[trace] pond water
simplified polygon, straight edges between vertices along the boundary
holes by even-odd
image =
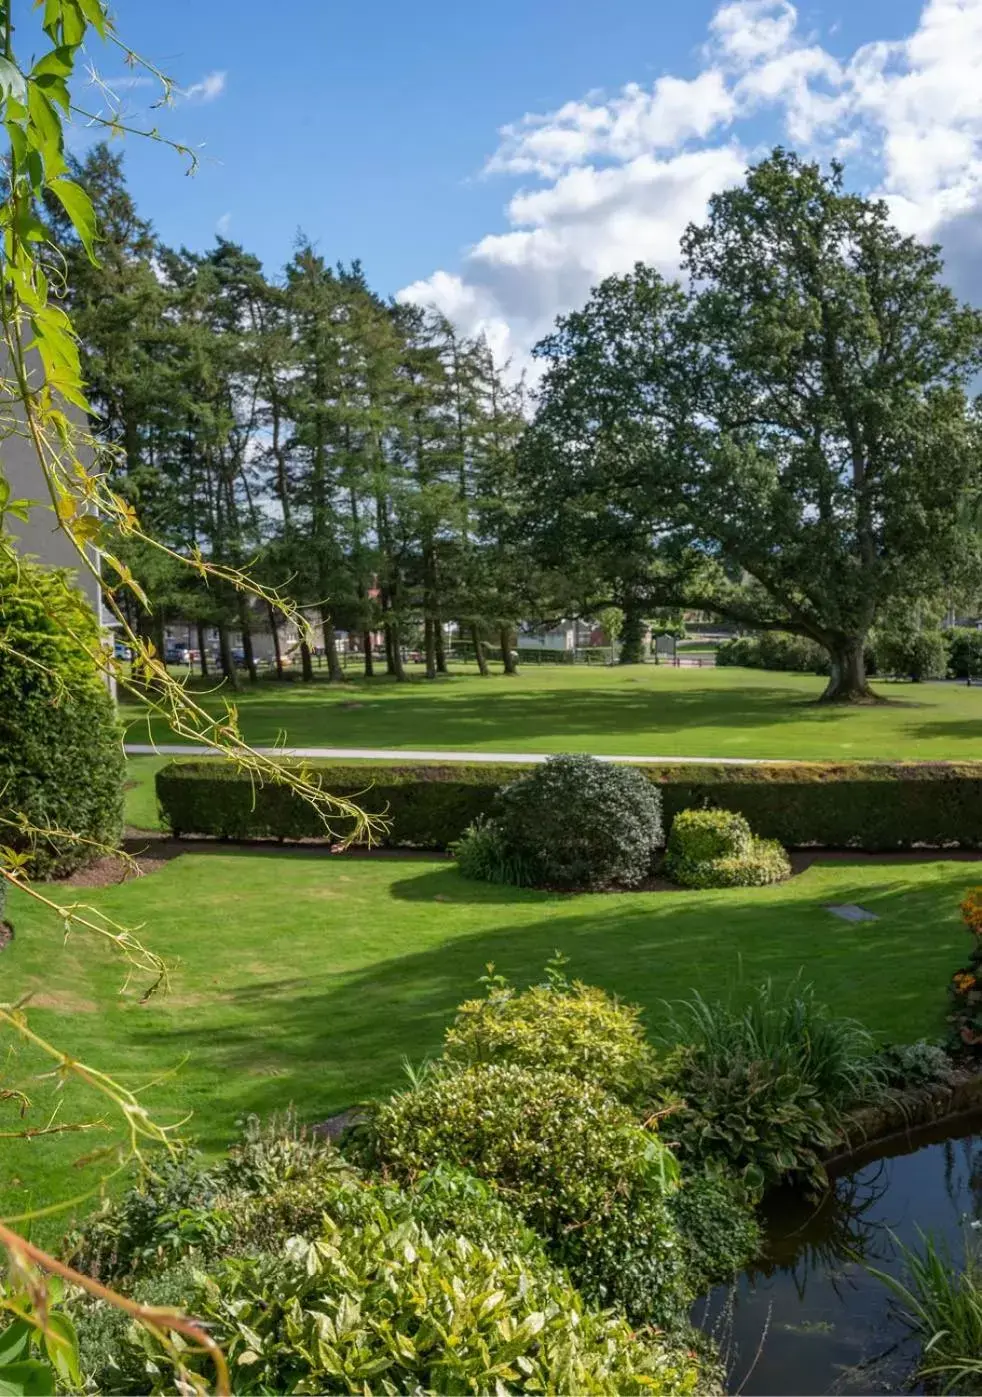
[[[694,1319],[716,1337],[728,1368],[728,1392],[763,1397],[773,1394],[882,1393],[908,1391],[918,1348],[905,1329],[889,1290],[868,1271],[870,1266],[902,1277],[904,1268],[896,1244],[918,1245],[919,1230],[946,1241],[956,1262],[962,1259],[967,1226],[982,1218],[982,1115],[975,1115],[939,1131],[935,1126],[914,1132],[888,1154],[858,1160],[853,1172],[836,1180],[830,1196],[817,1208],[794,1198],[775,1198],[768,1209],[768,1243],[763,1257],[732,1286],[718,1288],[696,1308]]]

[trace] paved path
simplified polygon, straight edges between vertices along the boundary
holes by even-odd
[[[464,751],[323,747],[256,747],[256,751],[263,755],[287,757],[351,759],[445,763],[542,763],[555,754]],[[603,755],[596,754],[598,760],[626,762],[637,764],[710,764],[740,765],[749,764],[786,764],[785,760],[747,757],[706,757]],[[161,743],[157,745],[126,743],[125,748],[127,755],[193,756],[220,756],[210,747]]]

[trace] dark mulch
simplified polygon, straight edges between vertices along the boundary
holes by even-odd
[[[155,848],[151,854],[147,853],[147,841],[141,841],[139,850],[126,850],[129,857],[114,855],[105,856],[63,878],[52,880],[57,883],[85,887],[102,887],[122,883],[157,871],[165,865],[167,858],[159,856]]]

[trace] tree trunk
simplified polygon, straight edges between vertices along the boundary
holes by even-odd
[[[434,634],[436,669],[438,674],[446,675],[448,672],[443,625],[441,619],[438,615],[434,620]]]
[[[479,672],[482,677],[488,677],[489,673],[489,668],[484,654],[482,642],[478,626],[476,624],[471,626],[470,631],[472,640],[475,650],[475,654]]]
[[[641,609],[635,604],[628,602],[625,606],[621,637],[621,645],[618,664],[636,664],[643,663],[643,641],[644,623]]]
[[[435,680],[437,672],[436,665],[436,652],[434,632],[434,623],[431,617],[426,617],[424,624],[425,673],[428,680]]]
[[[514,675],[518,673],[517,657],[512,643],[513,639],[513,632],[511,627],[505,625],[500,628],[499,636],[502,660],[505,675]]]
[[[246,602],[244,594],[240,594],[239,609],[240,625],[243,647],[243,653],[250,683],[255,684],[258,679],[258,675]]]
[[[396,663],[394,654],[393,633],[393,628],[390,620],[385,620],[383,624],[384,641],[386,660],[386,671],[388,675],[396,675]]]
[[[867,703],[880,701],[870,688],[866,679],[864,652],[864,637],[838,637],[835,642],[828,647],[831,660],[831,671],[828,684],[820,699],[821,703]]]
[[[392,673],[397,681],[402,682],[406,677],[402,653],[402,646],[399,625],[395,620],[390,620],[387,624],[387,657],[391,665],[390,673]]]
[[[275,607],[270,603],[268,607],[268,613],[274,650],[275,662],[277,679],[282,680],[284,676],[284,666],[278,628],[278,615]]]
[[[328,607],[321,606],[321,617],[325,648],[325,655],[328,667],[328,681],[343,682],[345,678],[344,671],[339,659],[334,622]]]
[[[219,653],[221,666],[224,677],[230,688],[237,691],[239,687],[239,681],[237,671],[233,657],[228,631],[225,624],[221,623],[218,627]]]
[[[197,642],[199,657],[200,670],[203,678],[209,677],[209,671],[205,643],[205,629],[203,623],[199,621],[197,624]]]
[[[364,652],[364,677],[369,678],[374,677],[374,664],[372,648],[372,633],[366,629],[362,635],[362,640]]]
[[[313,678],[313,668],[311,651],[309,644],[304,638],[300,642],[300,650],[302,678],[304,682],[312,682]]]

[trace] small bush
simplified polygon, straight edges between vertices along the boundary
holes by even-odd
[[[323,1137],[314,1135],[298,1123],[294,1109],[274,1116],[264,1123],[254,1114],[248,1116],[243,1124],[240,1138],[229,1149],[216,1174],[217,1184],[223,1194],[247,1193],[260,1196],[273,1193],[295,1181],[307,1181],[345,1169],[345,1161],[333,1143]]]
[[[599,888],[611,886],[635,886],[650,875],[654,850],[662,842],[661,803],[657,790],[635,769],[581,756],[555,756],[500,792],[495,820],[505,848],[520,857],[538,884],[567,888]]]
[[[176,1157],[165,1156],[157,1160],[141,1182],[115,1199],[108,1200],[67,1239],[71,1261],[78,1269],[101,1280],[112,1282],[170,1266],[193,1251],[210,1256],[227,1245],[233,1234],[233,1215],[222,1206],[219,1178],[194,1152],[187,1150]]]
[[[238,1393],[298,1391],[489,1392],[690,1393],[698,1384],[698,1372],[690,1358],[673,1356],[656,1336],[635,1333],[623,1319],[590,1310],[561,1274],[550,1267],[446,1233],[434,1235],[379,1208],[356,1229],[327,1220],[320,1240],[290,1239],[282,1257],[234,1260],[217,1273],[206,1295],[204,1316],[230,1359]]]
[[[467,827],[460,839],[450,842],[449,851],[455,859],[462,875],[470,880],[517,886],[528,886],[534,884],[537,874],[520,853],[508,847],[500,823],[482,816]]]
[[[87,863],[107,846],[115,847],[122,835],[124,755],[114,705],[94,658],[104,641],[95,615],[67,572],[0,558],[0,822],[0,843],[25,854],[27,871],[34,877],[62,876]],[[34,835],[25,825],[48,834]]]
[[[381,1105],[374,1124],[379,1162],[407,1183],[445,1161],[494,1183],[503,1196],[545,1240],[553,1258],[566,1265],[589,1299],[622,1304],[636,1320],[677,1324],[685,1307],[684,1260],[664,1201],[677,1176],[673,1157],[657,1137],[642,1128],[629,1109],[596,1086],[563,1073],[509,1065],[481,1064],[454,1071],[436,1071],[419,1085]]]
[[[922,1040],[909,1044],[896,1044],[885,1047],[878,1055],[884,1074],[886,1086],[896,1090],[906,1090],[946,1083],[952,1077],[953,1061],[941,1046]]]
[[[665,1077],[684,1104],[669,1120],[682,1160],[700,1168],[713,1159],[744,1176],[749,1188],[758,1190],[791,1180],[819,1193],[827,1183],[821,1155],[833,1145],[846,1108],[882,1095],[884,1071],[873,1051],[872,1037],[856,1021],[833,1018],[806,987],[780,994],[770,984],[760,987],[743,1008],[708,1003],[698,994],[680,1006],[665,1032],[670,1042],[680,1043]]]
[[[725,1171],[711,1168],[683,1172],[680,1188],[669,1197],[669,1208],[679,1232],[686,1257],[686,1270],[689,1287],[693,1294],[702,1294],[712,1286],[730,1281],[758,1255],[761,1247],[761,1233],[752,1202],[740,1181]]]
[[[652,1093],[658,1075],[655,1056],[641,1026],[639,1009],[621,1003],[599,988],[568,981],[556,965],[548,967],[546,982],[520,992],[499,977],[488,976],[486,997],[463,1002],[445,1036],[444,1057],[449,1061],[465,1063],[512,1063],[527,1067],[567,1072],[584,1081],[591,1082],[623,1100],[641,1100]]]
[[[664,866],[666,875],[683,886],[697,888],[760,886],[780,881],[790,876],[791,866],[785,851],[777,841],[755,838],[745,817],[733,811],[714,809],[697,809],[680,812],[672,824]]]
[[[161,1368],[161,1352],[155,1339],[126,1312],[108,1302],[82,1295],[77,1297],[71,1307],[71,1316],[78,1332],[80,1365],[87,1382],[86,1390],[97,1393],[135,1394],[139,1397],[151,1391]],[[200,1292],[202,1277],[185,1261],[158,1274],[144,1278],[132,1287],[128,1295],[142,1304],[176,1309],[183,1313],[194,1313],[196,1296]]]

